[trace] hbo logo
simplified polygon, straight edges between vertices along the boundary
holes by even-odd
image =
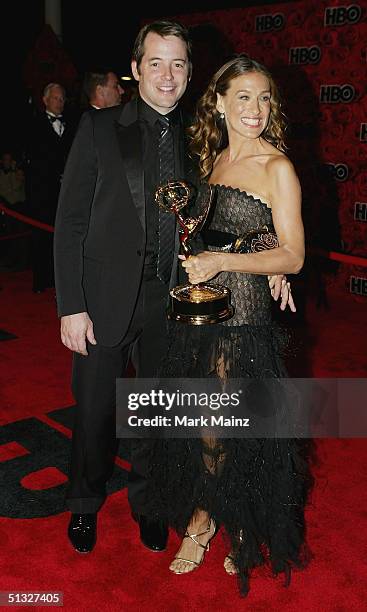
[[[347,165],[342,163],[336,164],[329,163],[325,164],[330,173],[332,177],[338,181],[342,182],[347,180],[349,175],[349,170]]]
[[[353,101],[355,96],[355,90],[353,86],[349,84],[342,85],[321,85],[320,88],[320,99],[319,97],[321,103],[348,103]]]
[[[279,13],[275,14],[268,14],[260,15],[256,16],[255,23],[255,31],[260,32],[267,32],[273,30],[279,30],[283,28],[285,23],[285,19],[283,14]]]
[[[320,61],[321,57],[321,49],[317,46],[313,46],[311,47],[294,47],[289,49],[289,64],[316,64]]]
[[[336,26],[348,24],[355,24],[360,20],[362,13],[361,7],[357,5],[351,5],[346,7],[345,6],[335,7],[326,7],[324,15],[324,26]]]

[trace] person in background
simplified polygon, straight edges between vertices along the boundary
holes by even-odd
[[[54,226],[57,204],[63,171],[76,129],[75,121],[64,116],[65,98],[65,90],[63,86],[57,83],[49,83],[44,90],[43,98],[44,110],[35,117],[31,125],[27,148],[28,152],[28,179],[31,216],[42,222]],[[35,227],[32,231],[32,253],[33,291],[39,293],[50,287],[54,287],[53,261],[53,233]]]
[[[0,168],[0,198],[4,200],[4,203],[11,206],[22,205],[26,199],[25,192],[25,180],[24,171],[18,166],[17,162],[10,151],[4,151],[1,157]]]
[[[17,212],[25,214],[24,210],[26,197],[25,188],[25,176],[24,172],[15,159],[12,152],[8,150],[2,153],[0,165],[0,200],[4,205]],[[1,263],[6,267],[22,269],[27,265],[28,251],[28,244],[24,237],[20,239],[6,240],[4,258]],[[26,225],[17,219],[1,212],[2,226],[2,231],[6,234],[17,234],[27,230]]]
[[[90,71],[85,74],[83,85],[83,93],[87,99],[90,107],[97,109],[112,107],[121,104],[121,98],[124,93],[124,91],[116,74],[110,70],[101,70],[99,71]]]

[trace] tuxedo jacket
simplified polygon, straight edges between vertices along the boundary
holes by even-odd
[[[33,120],[28,138],[28,152],[29,164],[27,182],[32,214],[37,218],[47,223],[54,224],[57,204],[61,185],[61,179],[67,158],[76,130],[75,122],[71,118],[66,121],[64,131],[61,138],[55,131],[46,113],[42,112]]]
[[[142,133],[139,125],[137,99],[124,105],[105,109],[87,111],[83,115],[66,164],[58,205],[55,228],[54,245],[56,290],[59,317],[86,311],[92,320],[97,341],[106,346],[113,346],[119,343],[127,331],[134,311],[143,273],[146,242],[146,225]],[[183,127],[180,148],[181,167],[185,180],[196,182],[195,166],[188,156]],[[171,285],[176,282],[177,257],[172,272]],[[184,124],[189,120],[183,115]]]

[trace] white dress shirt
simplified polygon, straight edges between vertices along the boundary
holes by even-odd
[[[51,122],[51,124],[54,130],[57,134],[57,135],[61,137],[64,131],[65,127],[63,122],[59,120],[55,114],[49,111],[48,110],[46,114],[50,117],[56,117],[56,120]]]

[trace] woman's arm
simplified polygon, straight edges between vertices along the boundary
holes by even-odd
[[[271,162],[272,166],[269,170],[271,182],[269,192],[271,193],[273,224],[278,238],[279,247],[255,253],[243,254],[216,252],[204,252],[183,262],[183,266],[189,274],[189,281],[195,284],[209,280],[221,271],[238,272],[266,275],[295,274],[301,270],[304,260],[304,232],[301,214],[301,188],[292,163],[285,157],[278,157]]]

